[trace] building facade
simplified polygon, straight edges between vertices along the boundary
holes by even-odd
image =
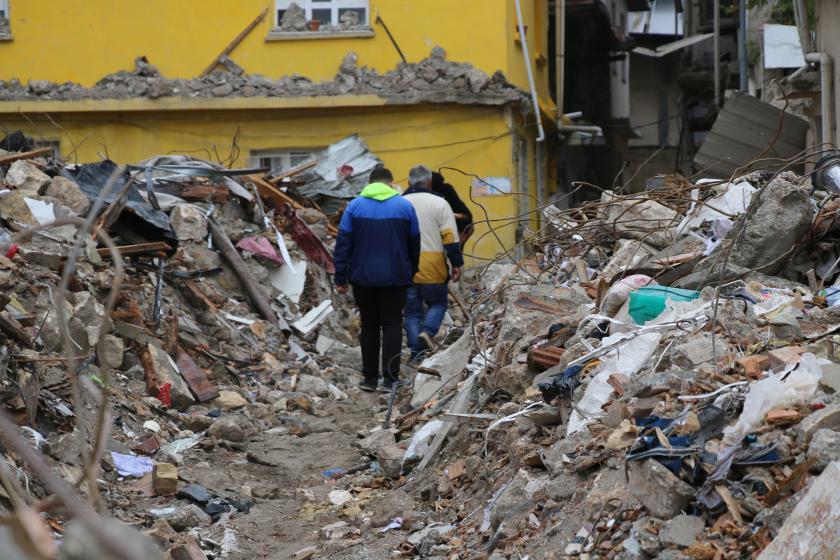
[[[554,107],[549,88],[549,0],[426,0],[419,2],[391,0],[262,0],[117,3],[100,0],[72,0],[58,4],[44,0],[0,0],[0,125],[5,132],[20,129],[44,145],[53,145],[67,161],[88,162],[106,158],[131,164],[158,154],[185,153],[237,167],[256,165],[285,169],[304,161],[311,154],[354,132],[404,181],[412,164],[422,163],[443,171],[482,222],[466,250],[474,266],[495,258],[516,246],[526,230],[520,216],[534,209],[554,191],[553,150],[546,146],[553,136]],[[546,128],[547,141],[538,145],[538,115]],[[485,189],[474,176],[486,178],[497,188]],[[533,111],[531,82],[541,110]],[[522,14],[525,37],[520,36],[518,13]]]

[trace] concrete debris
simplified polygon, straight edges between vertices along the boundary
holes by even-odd
[[[759,556],[759,560],[794,559],[814,560],[831,557],[840,547],[840,493],[836,482],[840,476],[840,462],[834,460],[807,490],[804,496],[791,513],[776,537]]]
[[[120,247],[125,273],[121,279],[108,249],[91,240],[78,257],[69,251],[76,229],[34,235],[0,257],[0,286],[6,299],[0,313],[0,404],[21,426],[23,449],[41,448],[55,476],[86,489],[92,470],[109,513],[146,530],[144,545],[175,558],[224,557],[257,542],[266,557],[390,557],[545,557],[712,558],[722,550],[732,557],[823,557],[836,532],[834,479],[840,474],[840,385],[837,378],[840,313],[832,286],[840,276],[823,257],[840,240],[826,222],[830,207],[795,175],[758,173],[716,187],[673,176],[679,188],[632,194],[612,192],[572,210],[552,209],[534,256],[464,273],[464,311],[453,302],[440,350],[403,370],[393,404],[387,395],[362,391],[357,317],[348,312],[350,299],[331,291],[332,251],[341,204],[379,161],[358,137],[348,137],[318,155],[313,168],[290,177],[219,175],[220,165],[180,158],[208,176],[174,177],[155,167],[150,193],[125,175],[131,205],[108,200],[95,221]],[[243,74],[232,62],[195,81],[166,81],[146,59],[84,91],[71,85],[5,84],[23,99],[139,95],[305,95],[374,93],[390,99],[510,98],[521,93],[435,49],[429,59],[380,75],[348,53],[334,81],[319,85],[297,76],[274,81]],[[84,215],[112,169],[111,165],[56,166],[24,158],[2,167],[8,192],[0,198],[0,218],[14,230],[36,222],[25,199]],[[52,493],[21,453],[2,448],[0,458],[36,503]],[[95,534],[81,544],[69,528],[56,557],[106,557]],[[282,18],[289,31],[309,24],[295,7]],[[283,546],[259,532],[282,518]],[[0,527],[26,509],[3,501]],[[327,178],[351,162],[361,170],[346,181]],[[100,435],[104,455],[94,469],[86,468]],[[69,290],[61,291],[61,276],[69,264]],[[127,478],[126,463],[143,466]]]
[[[460,63],[446,60],[444,50],[436,46],[429,57],[415,63],[400,63],[397,68],[381,74],[374,69],[364,66],[358,67],[356,53],[349,52],[333,80],[320,82],[295,74],[274,79],[259,75],[245,74],[239,66],[229,58],[221,60],[217,70],[205,76],[189,79],[169,79],[160,75],[156,68],[140,57],[131,71],[125,70],[105,76],[90,89],[71,82],[61,84],[43,81],[31,82],[25,85],[16,80],[0,81],[0,101],[36,99],[53,100],[66,100],[146,97],[152,99],[174,96],[187,98],[202,97],[299,97],[371,94],[402,103],[460,103],[497,105],[509,103],[525,107],[529,101],[527,94],[512,84],[498,71],[491,76],[467,63]],[[294,3],[284,12],[279,28],[287,32],[305,32],[309,26],[303,8]],[[360,27],[352,18],[358,17],[354,10],[346,10],[340,25],[342,29],[352,29]]]
[[[207,238],[208,230],[207,222],[203,213],[197,206],[190,204],[176,204],[173,208],[170,215],[170,224],[176,235],[179,240],[183,240],[202,241]]]
[[[19,160],[12,163],[5,175],[4,179],[7,184],[24,194],[31,195],[35,195],[42,194],[41,190],[51,182],[51,178],[45,173],[31,162],[24,160]]]

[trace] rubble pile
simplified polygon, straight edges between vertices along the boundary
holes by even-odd
[[[248,517],[255,503],[270,498],[281,481],[270,475],[255,483],[251,470],[278,466],[270,447],[274,441],[319,437],[334,408],[361,398],[360,352],[355,347],[356,319],[345,305],[333,305],[331,244],[337,231],[328,218],[309,200],[259,170],[234,170],[185,156],[161,156],[125,168],[108,161],[72,166],[52,159],[17,132],[0,141],[0,220],[0,472],[0,530],[15,535],[4,557],[59,558],[206,558],[234,557],[245,543],[230,521]],[[100,519],[84,500],[126,524]],[[354,177],[366,175],[371,169],[357,168]]]
[[[467,63],[448,61],[444,49],[435,47],[428,58],[416,63],[400,63],[396,69],[380,74],[374,69],[358,66],[357,55],[351,51],[346,55],[333,80],[320,82],[295,74],[276,79],[248,74],[229,57],[223,57],[217,69],[205,76],[188,79],[172,79],[162,76],[157,68],[142,56],[135,59],[134,71],[120,71],[102,78],[95,86],[89,88],[70,82],[61,84],[42,80],[33,80],[24,85],[16,80],[0,81],[0,101],[104,99],[180,97],[192,98],[329,96],[371,94],[396,102],[411,103],[427,102],[482,103],[488,104],[527,103],[527,95],[509,82],[500,71],[491,76]]]
[[[668,176],[666,188],[630,195],[605,192],[600,200],[569,210],[547,207],[536,256],[513,265],[491,264],[467,296],[473,323],[463,338],[421,363],[391,429],[375,429],[360,445],[382,464],[401,455],[400,485],[424,514],[422,526],[408,528],[400,550],[408,556],[428,558],[731,558],[824,557],[840,526],[835,504],[840,497],[832,480],[840,464],[840,415],[837,286],[836,194],[813,189],[809,178],[786,172],[760,171],[728,181],[691,181]]]

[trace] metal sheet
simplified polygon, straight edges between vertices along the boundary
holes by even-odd
[[[298,178],[302,180],[305,184],[295,188],[299,193],[310,198],[324,197],[342,198],[346,199],[355,197],[367,184],[368,175],[373,168],[382,163],[375,155],[371,153],[366,144],[355,134],[342,139],[315,156],[318,163],[315,167],[301,174]]]
[[[636,47],[632,52],[636,54],[658,58],[668,55],[681,49],[704,41],[714,36],[713,32],[706,34],[696,35],[668,43],[652,49],[644,47]]]
[[[721,178],[729,178],[736,170],[750,163],[757,157],[772,143],[772,147],[764,157],[791,158],[806,148],[806,136],[809,126],[807,121],[789,113],[783,113],[780,109],[742,92],[734,92],[727,100],[712,128],[694,159],[695,166],[706,176]],[[778,130],[781,116],[781,130]],[[778,138],[774,141],[778,131]]]
[[[763,50],[764,68],[801,68],[805,63],[798,30],[794,25],[764,24],[763,29],[763,40],[764,46]]]

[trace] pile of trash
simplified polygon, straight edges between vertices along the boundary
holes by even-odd
[[[464,335],[420,364],[391,428],[375,430],[362,444],[382,465],[391,460],[401,488],[432,510],[426,526],[406,532],[402,552],[426,558],[788,558],[820,558],[838,545],[837,476],[840,472],[840,287],[836,193],[814,188],[809,177],[788,172],[759,171],[728,181],[690,181],[678,176],[662,178],[661,188],[631,195],[605,192],[599,200],[568,210],[548,206],[535,257],[510,265],[491,264],[465,296],[472,320]]]
[[[186,79],[166,78],[144,55],[135,58],[133,70],[117,72],[104,77],[92,88],[71,82],[59,83],[43,80],[33,80],[25,84],[15,79],[0,82],[0,101],[31,100],[119,99],[137,97],[155,99],[163,97],[210,98],[235,97],[280,97],[358,95],[377,95],[393,102],[474,103],[498,104],[515,103],[527,104],[528,98],[525,92],[510,83],[500,71],[491,76],[467,63],[448,61],[442,48],[436,46],[428,57],[416,63],[400,63],[398,67],[382,74],[368,67],[359,67],[357,54],[351,51],[345,56],[333,80],[316,82],[307,77],[295,74],[275,79],[255,74],[248,74],[227,55],[220,59],[218,68],[204,76]]]
[[[295,188],[300,173],[338,208],[379,162],[355,136],[328,152],[332,162],[349,146],[353,155],[340,163],[340,178],[318,175],[318,165],[329,159],[326,152],[310,163],[275,177],[257,169],[232,169],[186,156],[160,156],[124,167],[108,161],[77,165],[58,161],[18,131],[0,141],[0,429],[0,528],[9,558],[161,558],[161,550],[176,558],[226,557],[235,546],[235,535],[227,523],[232,515],[247,516],[256,499],[245,486],[203,487],[191,475],[214,450],[235,450],[259,465],[268,461],[247,444],[256,437],[307,436],[330,402],[344,402],[358,393],[360,355],[355,345],[358,319],[345,306],[334,305],[330,279],[336,215],[328,216]],[[95,513],[107,512],[144,530],[146,534]]]

